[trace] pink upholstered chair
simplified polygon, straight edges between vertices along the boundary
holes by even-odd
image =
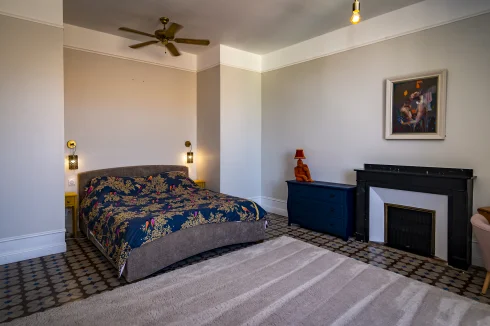
[[[483,257],[484,264],[487,272],[484,284],[482,290],[482,294],[486,294],[490,281],[490,224],[488,220],[483,216],[479,214],[475,214],[471,219],[471,223],[480,247]]]

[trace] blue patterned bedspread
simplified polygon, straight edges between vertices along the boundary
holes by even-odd
[[[265,210],[252,201],[222,194],[200,188],[182,172],[169,172],[147,177],[99,177],[92,179],[80,206],[80,214],[88,229],[103,248],[107,256],[112,259],[121,274],[132,249],[136,248],[176,231],[202,224],[228,222],[246,222],[262,219],[266,214]]]

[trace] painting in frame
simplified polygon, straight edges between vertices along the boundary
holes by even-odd
[[[431,72],[401,77],[387,79],[386,84],[386,98],[385,109],[386,113],[385,128],[385,139],[422,139],[443,140],[446,135],[446,98],[447,70],[440,70]]]

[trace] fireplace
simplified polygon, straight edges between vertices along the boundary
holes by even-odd
[[[385,244],[391,247],[407,251],[416,254],[429,257],[433,257],[435,253],[435,211],[413,207],[386,203],[384,204],[385,210]]]
[[[472,228],[470,223],[473,207],[473,184],[475,177],[472,169],[461,169],[426,167],[401,166],[370,164],[365,164],[363,169],[356,169],[357,179],[356,202],[355,233],[356,240],[366,242],[370,241],[370,225],[384,224],[384,218],[382,222],[377,221],[378,216],[372,216],[375,220],[371,221],[370,212],[370,190],[379,188],[418,193],[426,195],[440,195],[447,200],[447,215],[437,217],[438,221],[442,218],[444,227],[440,231],[436,231],[436,243],[445,246],[445,255],[449,265],[461,269],[467,269],[471,264],[471,253]],[[379,228],[373,231],[374,237],[382,239],[382,234],[378,234]],[[437,222],[434,227],[440,228],[441,223]],[[418,205],[406,205],[413,207]],[[436,255],[438,249],[436,244]]]

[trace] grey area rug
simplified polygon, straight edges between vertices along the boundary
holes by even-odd
[[[270,241],[129,285],[86,299],[13,321],[11,325],[223,325],[422,325],[490,325],[490,307],[402,276],[288,237],[282,237]]]

